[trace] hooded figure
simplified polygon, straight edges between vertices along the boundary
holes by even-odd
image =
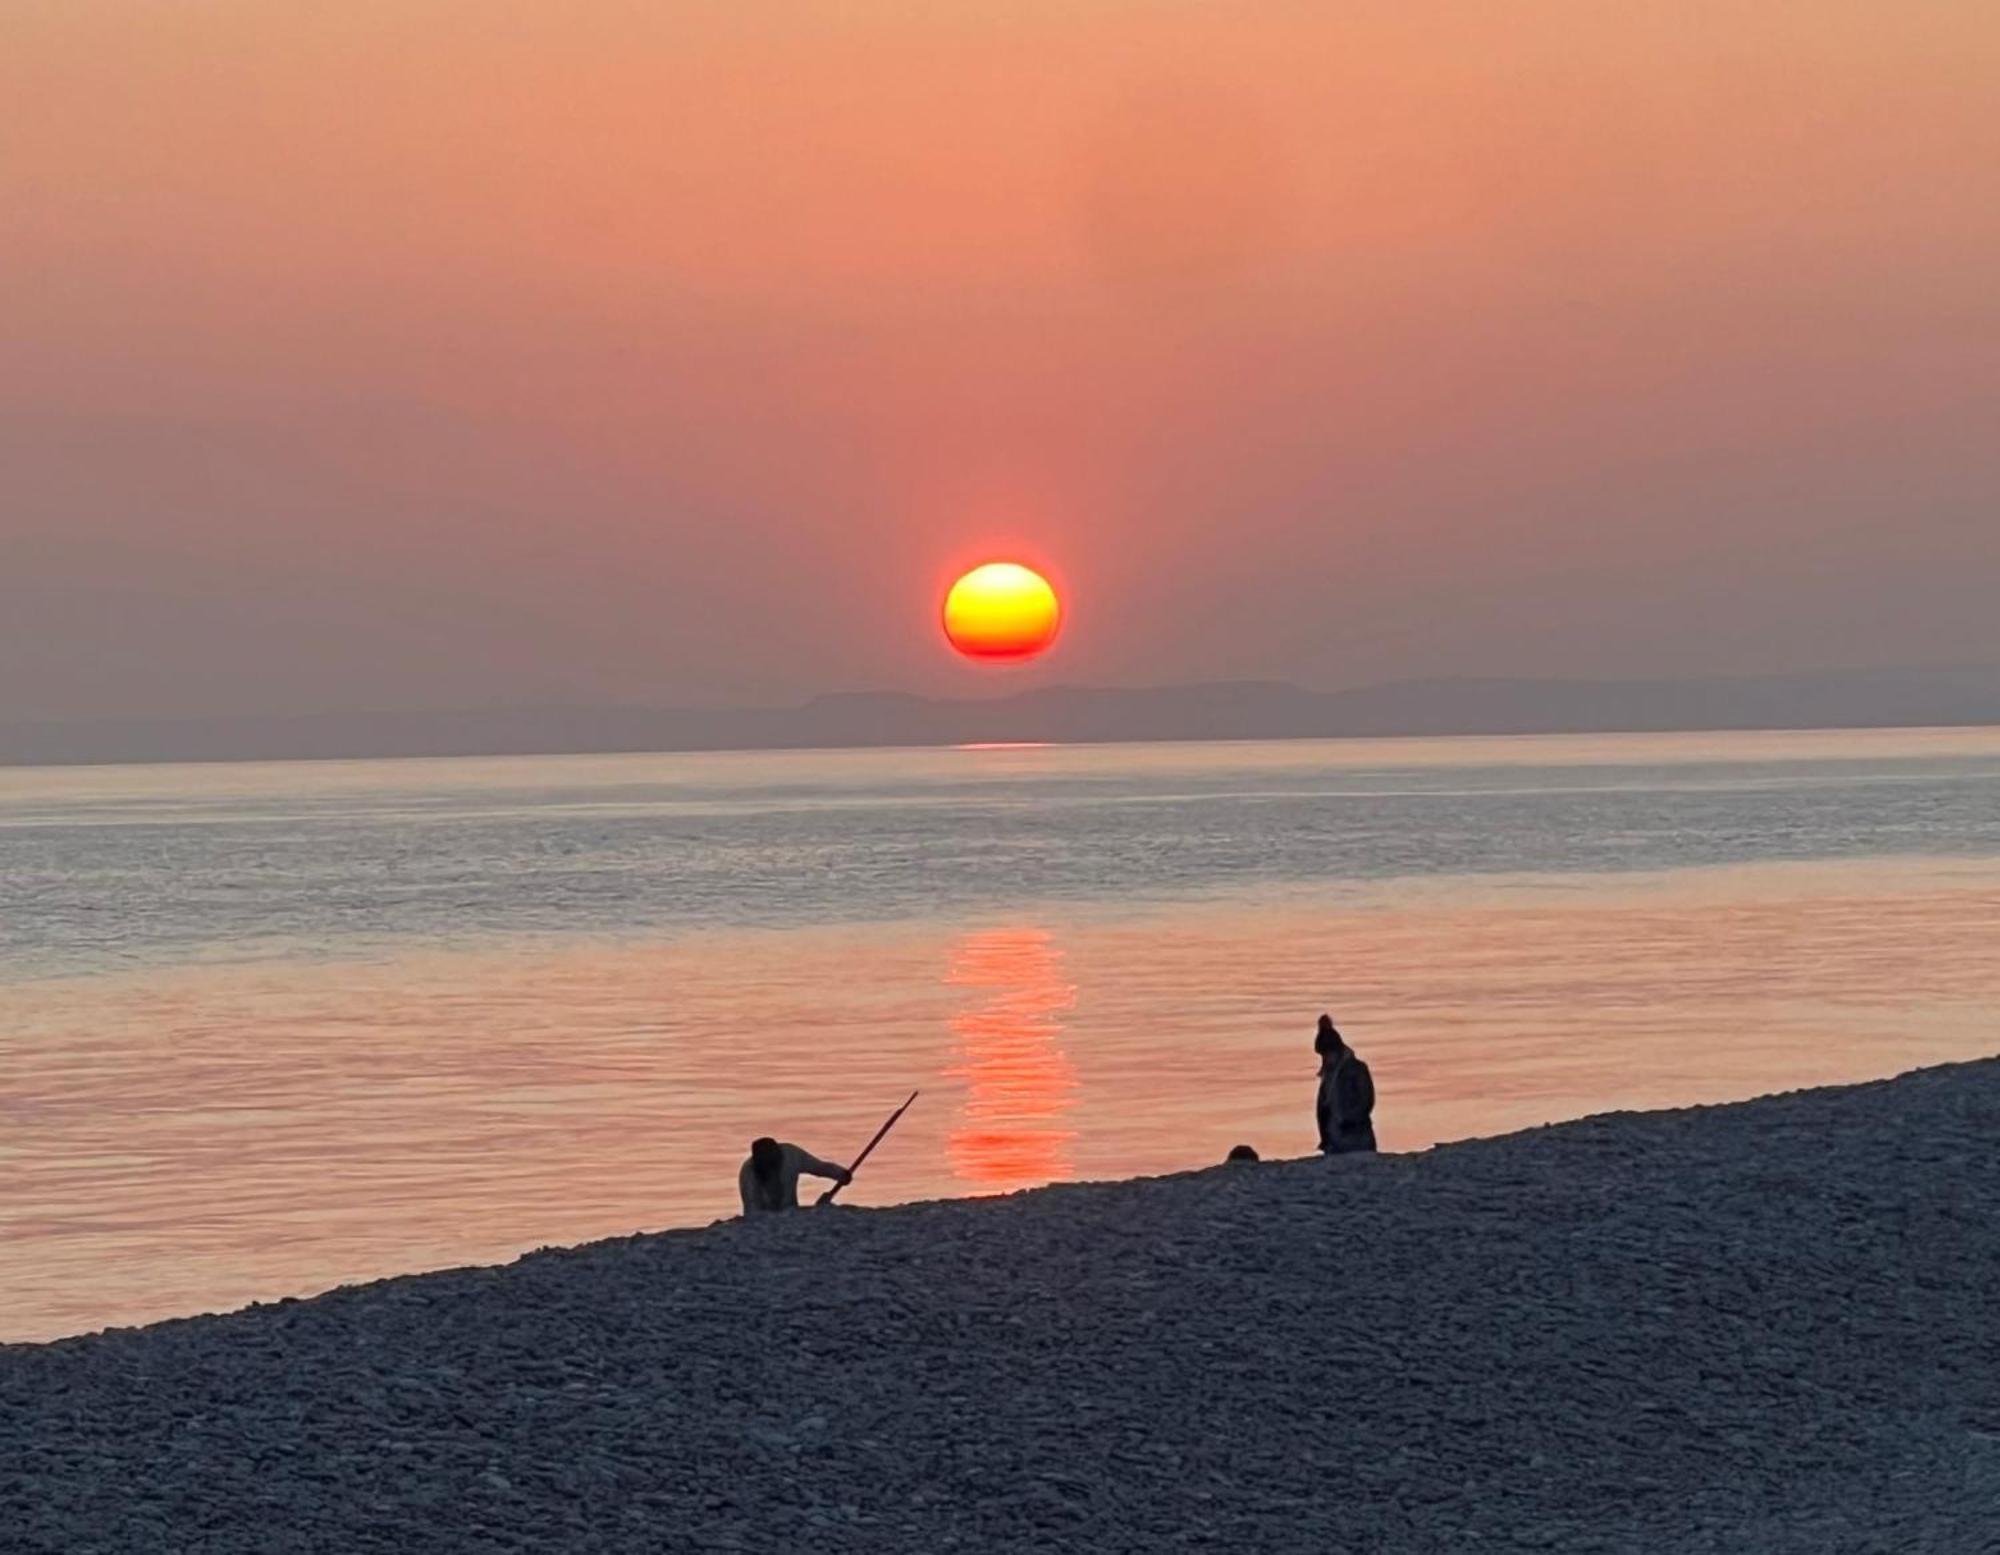
[[[1346,1043],[1326,1013],[1319,1017],[1314,1047],[1321,1060],[1316,1108],[1320,1150],[1327,1154],[1374,1152],[1377,1147],[1371,1120],[1375,1097],[1372,1077],[1367,1066]]]

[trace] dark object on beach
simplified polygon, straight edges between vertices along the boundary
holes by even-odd
[[[1321,1060],[1316,1109],[1320,1151],[1327,1154],[1374,1152],[1377,1147],[1371,1120],[1376,1093],[1369,1068],[1347,1044],[1327,1014],[1319,1016],[1314,1047]]]
[[[1260,1161],[1260,1156],[1253,1146],[1246,1143],[1237,1145],[1231,1148],[1226,1158],[1226,1163],[1250,1162],[1254,1163]]]
[[[750,1154],[739,1170],[739,1185],[744,1215],[799,1208],[797,1184],[801,1174],[832,1179],[837,1187],[850,1179],[849,1169],[819,1159],[795,1145],[780,1142],[767,1136],[753,1141]]]
[[[817,1204],[826,1205],[832,1201],[839,1188],[847,1184],[855,1173],[921,1093],[913,1090],[909,1098],[893,1112],[843,1174],[838,1178],[833,1186],[821,1194]]]

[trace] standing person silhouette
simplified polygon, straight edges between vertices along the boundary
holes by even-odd
[[[797,1183],[801,1174],[822,1177],[844,1185],[852,1178],[847,1168],[818,1159],[797,1146],[763,1136],[752,1143],[750,1155],[739,1169],[739,1185],[744,1215],[799,1208]]]
[[[1322,1014],[1318,1021],[1314,1047],[1321,1060],[1316,1108],[1320,1150],[1326,1154],[1375,1152],[1377,1146],[1371,1119],[1376,1094],[1369,1068],[1347,1044],[1327,1014]]]

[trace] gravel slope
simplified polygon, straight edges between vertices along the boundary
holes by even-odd
[[[813,1213],[536,1254],[509,1267],[413,1277],[228,1315],[0,1351],[0,1550],[15,1551],[1159,1550],[2000,1551],[2000,1060],[1723,1108],[1607,1117],[1413,1156],[1292,1162],[890,1210]]]

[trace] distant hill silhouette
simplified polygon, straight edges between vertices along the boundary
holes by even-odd
[[[1453,678],[1404,680],[1321,694],[1280,682],[1239,682],[1140,688],[1049,687],[993,699],[944,700],[890,692],[827,695],[797,707],[770,709],[555,708],[323,714],[188,720],[121,720],[0,724],[0,764],[33,764],[876,746],[1028,741],[1083,742],[2000,724],[2000,665],[1832,671],[1764,677],[1621,681]]]

